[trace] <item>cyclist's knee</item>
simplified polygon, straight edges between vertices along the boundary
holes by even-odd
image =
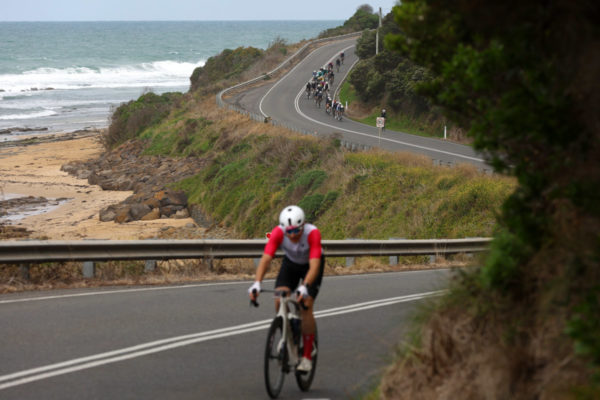
[[[312,308],[314,304],[314,299],[311,297],[307,297],[303,299],[304,306],[308,309],[305,311],[309,311],[312,312]]]

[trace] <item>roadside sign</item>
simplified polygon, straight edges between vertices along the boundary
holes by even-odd
[[[385,126],[385,118],[381,117],[377,117],[376,120],[376,127],[380,128],[384,128]]]

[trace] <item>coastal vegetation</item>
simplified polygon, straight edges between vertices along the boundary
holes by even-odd
[[[340,26],[328,29],[319,34],[319,38],[323,38],[337,36],[376,28],[378,24],[379,18],[371,6],[367,4],[363,4],[357,8],[357,11],[347,20]]]
[[[430,398],[593,399],[600,394],[600,327],[599,240],[600,224],[598,155],[600,151],[598,131],[598,92],[589,85],[595,81],[599,60],[594,49],[600,36],[596,22],[598,7],[589,3],[501,3],[486,1],[473,8],[470,2],[434,2],[423,0],[407,0],[393,10],[400,32],[386,37],[388,46],[428,70],[432,78],[421,82],[416,89],[452,121],[467,130],[475,148],[491,155],[496,171],[516,177],[519,186],[504,202],[490,253],[482,267],[467,271],[453,283],[450,293],[422,317],[412,340],[401,351],[402,355],[384,379],[380,392],[382,398],[426,399]]]

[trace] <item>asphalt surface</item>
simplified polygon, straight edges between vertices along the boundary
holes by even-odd
[[[324,45],[311,53],[283,77],[277,81],[239,93],[227,99],[228,103],[235,104],[249,111],[271,117],[276,122],[322,136],[335,135],[345,141],[359,146],[378,147],[391,151],[402,151],[423,154],[444,165],[454,165],[464,163],[475,165],[479,169],[491,171],[491,167],[487,165],[483,156],[477,153],[470,147],[439,139],[423,137],[385,129],[380,132],[378,128],[359,123],[346,118],[339,122],[324,112],[324,102],[319,109],[312,98],[307,100],[304,90],[306,83],[312,76],[312,72],[325,65],[330,61],[334,63],[341,51],[345,51],[345,61],[339,72],[335,74],[335,81],[332,89],[335,91],[357,59],[355,52],[356,39],[346,39]]]
[[[272,299],[265,293],[260,298],[261,308],[249,308],[246,291],[251,282],[230,282],[181,286],[72,290],[0,295],[0,399],[266,399],[263,377],[263,354],[268,324],[274,313]],[[372,389],[393,357],[395,345],[400,341],[412,311],[426,300],[408,296],[431,292],[444,285],[449,275],[448,270],[436,270],[354,276],[326,277],[316,305],[320,341],[318,366],[312,389],[306,393],[300,392],[292,375],[287,376],[281,399],[332,399],[353,398]],[[265,288],[274,283],[266,281]]]

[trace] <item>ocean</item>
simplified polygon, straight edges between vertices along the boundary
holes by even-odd
[[[149,90],[159,94],[170,91],[186,92],[189,88],[189,78],[196,67],[204,65],[207,59],[227,48],[234,49],[240,46],[250,46],[265,49],[279,37],[291,43],[316,37],[323,30],[340,25],[344,21],[149,21],[145,22],[0,22],[0,141],[13,140],[23,134],[39,134],[103,128],[108,126],[111,111],[120,104],[135,99]]]

